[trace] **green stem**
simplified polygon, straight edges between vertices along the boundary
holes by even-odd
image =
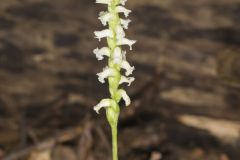
[[[112,134],[112,151],[113,159],[111,160],[118,160],[118,145],[117,141],[118,143],[117,137],[118,127],[117,129],[118,124],[118,120],[120,111],[119,105],[114,101],[113,100],[111,107],[107,108],[106,113],[108,122],[109,122],[111,128]]]
[[[113,61],[114,51],[117,46],[117,37],[116,28],[120,23],[120,19],[118,13],[116,12],[116,8],[119,3],[119,0],[112,0],[112,2],[108,9],[108,11],[114,15],[112,20],[109,23],[109,28],[113,33],[113,37],[107,39],[108,45],[108,46],[111,50],[111,52],[108,63],[109,67],[114,68],[118,73],[114,77],[110,77],[108,78],[109,86],[109,90],[111,95],[112,101],[113,99],[115,103],[110,107],[107,110],[107,118],[109,123],[111,127],[112,135],[112,160],[118,160],[118,143],[117,134],[118,130],[117,128],[118,120],[120,109],[118,104],[119,100],[118,90],[119,86],[119,82],[121,77],[120,70],[121,69],[119,65],[114,63]]]
[[[118,160],[118,149],[117,134],[117,125],[113,125],[112,127],[111,125],[112,135],[112,153],[113,155],[112,154],[113,160]]]

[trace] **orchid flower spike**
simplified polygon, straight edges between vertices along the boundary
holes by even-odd
[[[98,60],[102,60],[107,57],[108,64],[103,70],[103,71],[97,74],[98,79],[101,83],[105,83],[106,80],[108,80],[109,90],[111,98],[102,99],[95,107],[94,105],[94,110],[99,114],[100,109],[105,108],[106,112],[107,119],[112,129],[113,143],[113,160],[118,160],[117,149],[117,131],[117,126],[119,117],[120,109],[119,102],[122,98],[124,101],[126,106],[129,106],[131,102],[130,98],[127,93],[124,89],[119,89],[121,85],[126,83],[129,87],[135,79],[133,76],[129,77],[135,69],[135,67],[130,65],[126,58],[126,51],[122,51],[122,45],[128,45],[131,51],[133,46],[136,42],[136,40],[131,40],[127,38],[125,31],[128,27],[131,20],[126,18],[132,11],[124,7],[127,0],[96,0],[96,4],[102,4],[106,5],[107,11],[101,11],[98,18],[103,26],[109,27],[99,31],[94,31],[95,37],[100,41],[104,38],[106,38],[108,46],[94,49],[93,52]],[[122,75],[122,70],[124,70],[126,74]],[[123,13],[124,18],[120,17]]]

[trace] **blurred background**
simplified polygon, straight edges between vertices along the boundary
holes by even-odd
[[[126,88],[132,99],[132,104],[128,107],[121,107],[121,115],[119,125],[119,152],[121,160],[240,160],[240,53],[239,49],[240,41],[240,0],[128,0],[126,7],[133,11],[129,18],[133,21],[127,31],[127,38],[139,40],[132,51],[128,51],[127,57],[130,63],[136,67],[134,74],[136,80],[131,87]],[[99,116],[93,111],[93,107],[101,99],[109,96],[106,84],[102,85],[97,80],[96,74],[106,65],[106,61],[97,61],[92,51],[95,47],[105,46],[105,42],[99,43],[94,37],[93,31],[103,29],[97,18],[99,11],[105,10],[107,6],[95,4],[95,0],[0,0],[0,160],[111,160],[111,139],[110,130],[103,110]]]

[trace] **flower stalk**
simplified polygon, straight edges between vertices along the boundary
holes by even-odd
[[[112,134],[112,144],[113,160],[118,160],[117,133],[118,120],[120,112],[119,102],[122,98],[125,102],[126,106],[130,105],[131,101],[125,90],[119,87],[122,83],[127,83],[129,87],[134,80],[134,77],[127,77],[131,75],[135,68],[128,63],[126,59],[126,52],[122,50],[121,45],[128,45],[132,51],[132,45],[137,41],[125,38],[125,34],[124,29],[128,29],[128,24],[132,21],[128,19],[124,19],[120,18],[120,14],[122,14],[127,18],[131,11],[127,9],[123,6],[127,0],[96,0],[96,3],[105,4],[108,6],[108,10],[100,13],[98,18],[104,26],[108,26],[108,28],[101,31],[94,31],[95,36],[100,42],[102,38],[107,38],[107,47],[99,48],[94,49],[94,53],[98,60],[103,60],[106,56],[108,59],[108,66],[104,68],[102,72],[97,74],[98,75],[98,79],[101,83],[105,83],[106,78],[108,80],[110,96],[110,98],[107,98],[100,101],[100,103],[94,106],[94,110],[98,113],[101,108],[106,108],[106,116],[111,128]],[[121,75],[122,68],[125,72],[125,75]]]

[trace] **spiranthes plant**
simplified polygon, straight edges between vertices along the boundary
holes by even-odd
[[[128,77],[131,75],[135,68],[128,63],[126,59],[126,51],[123,51],[121,47],[123,45],[128,45],[132,51],[132,45],[137,41],[126,39],[124,29],[128,29],[128,25],[132,20],[126,19],[131,11],[123,7],[127,0],[96,0],[96,3],[103,4],[107,5],[107,11],[103,11],[99,13],[99,19],[103,25],[109,28],[94,32],[95,36],[100,42],[102,38],[107,38],[107,47],[97,48],[93,51],[96,56],[98,60],[103,60],[106,56],[108,59],[108,65],[104,68],[102,72],[97,74],[98,75],[98,79],[101,83],[105,83],[106,78],[108,80],[110,96],[110,98],[102,99],[98,105],[94,106],[94,110],[98,113],[101,108],[106,108],[106,116],[111,128],[112,134],[112,144],[113,160],[118,160],[118,154],[117,135],[118,129],[117,129],[120,110],[119,103],[122,98],[125,102],[126,106],[130,105],[131,101],[125,90],[119,87],[122,83],[127,83],[129,87],[134,80],[134,77]],[[125,75],[120,74],[123,68]],[[119,18],[121,13],[125,18]]]

